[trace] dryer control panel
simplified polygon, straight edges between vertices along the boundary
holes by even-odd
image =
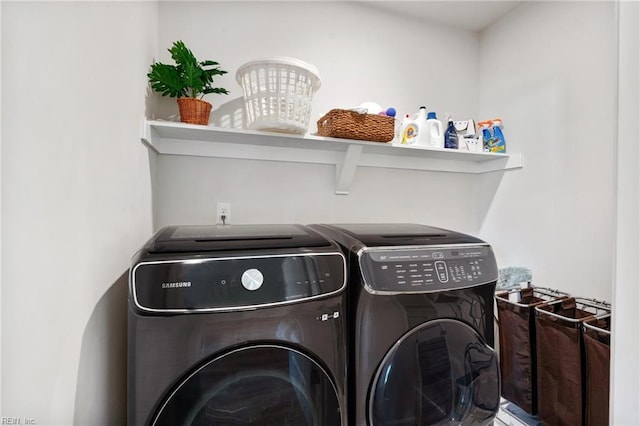
[[[430,292],[470,287],[496,281],[498,277],[498,270],[494,254],[490,246],[486,245],[454,245],[450,246],[431,246],[370,248],[363,251],[358,258],[367,290],[374,292],[414,293],[419,292]]]

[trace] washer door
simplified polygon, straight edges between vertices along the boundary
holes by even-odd
[[[341,411],[336,389],[325,369],[307,355],[293,349],[281,346],[262,345],[239,349],[225,354],[210,361],[182,381],[161,406],[151,424],[156,425],[216,425],[223,426],[256,424],[265,426],[302,425],[317,426],[341,424]]]
[[[369,393],[369,422],[370,426],[403,425],[410,426],[423,425],[489,425],[499,409],[500,392],[498,359],[494,351],[484,343],[479,334],[471,327],[461,322],[452,320],[438,320],[426,323],[412,330],[401,338],[386,355],[377,371]]]

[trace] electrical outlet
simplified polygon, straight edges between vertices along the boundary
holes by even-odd
[[[217,202],[216,215],[216,224],[231,224],[231,203],[227,202]],[[224,220],[223,218],[224,215]]]

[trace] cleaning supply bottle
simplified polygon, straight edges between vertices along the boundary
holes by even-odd
[[[452,119],[448,114],[447,117],[448,125],[445,132],[444,139],[444,148],[451,149],[458,149],[458,137],[456,129]]]
[[[395,127],[393,145],[397,145],[402,143],[402,134],[404,129],[406,125],[410,119],[409,113],[405,114],[400,123],[398,123]]]
[[[483,149],[484,152],[490,152],[491,147],[495,141],[492,133],[490,128],[492,124],[488,121],[478,122],[478,126],[480,126],[481,130]]]
[[[426,133],[426,107],[421,106],[418,112],[409,118],[404,120],[400,133],[400,143],[404,145],[426,145],[425,141]]]
[[[501,118],[497,118],[490,121],[491,127],[495,141],[495,142],[490,152],[506,153],[506,142],[502,131],[503,123]]]
[[[437,118],[435,112],[430,112],[427,114],[426,127],[426,133],[429,135],[428,146],[435,148],[444,148],[444,134],[442,124]]]

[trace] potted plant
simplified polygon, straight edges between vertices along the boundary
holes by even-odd
[[[199,62],[193,54],[181,40],[174,42],[172,48],[168,50],[177,65],[170,65],[157,62],[151,65],[151,70],[147,75],[152,88],[163,96],[176,97],[179,108],[181,121],[186,123],[207,125],[212,107],[210,103],[202,99],[203,95],[211,93],[224,94],[229,93],[225,88],[213,87],[213,77],[228,73],[219,67],[218,62],[208,60]]]

